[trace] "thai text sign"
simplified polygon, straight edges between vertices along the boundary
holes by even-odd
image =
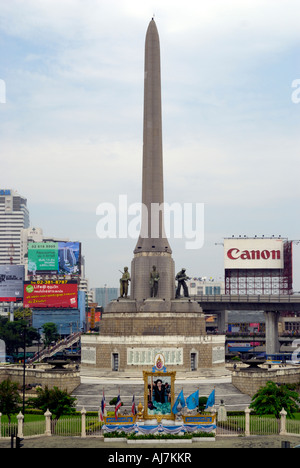
[[[49,280],[45,281],[39,280],[41,281],[28,281],[24,283],[24,300],[23,298],[24,307],[35,308],[45,308],[49,307],[64,308],[78,308],[78,286],[77,281],[57,280]]]

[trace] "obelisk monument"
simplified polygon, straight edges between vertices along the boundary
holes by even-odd
[[[104,309],[99,328],[99,333],[84,334],[81,338],[81,374],[119,377],[119,372],[123,372],[125,376],[140,375],[142,370],[152,370],[155,356],[160,353],[164,356],[166,365],[170,371],[180,372],[185,375],[192,371],[199,371],[204,368],[211,369],[224,365],[225,349],[225,337],[218,335],[214,336],[206,334],[205,318],[202,310],[197,302],[187,297],[175,299],[175,271],[171,248],[164,232],[163,204],[164,200],[163,183],[163,168],[160,51],[158,31],[152,18],[147,30],[145,45],[144,118],[143,149],[142,198],[143,207],[141,229],[131,266],[131,286],[130,297],[121,297],[110,302]]]
[[[165,234],[164,223],[163,153],[162,132],[161,85],[160,50],[159,37],[155,21],[152,19],[148,27],[146,35],[145,46],[144,93],[143,159],[142,186],[142,209],[141,232],[134,253],[134,258],[132,262],[132,277],[131,298],[139,301],[149,297],[149,275],[154,266],[159,275],[157,297],[167,300],[174,298],[175,286],[174,262],[171,256],[172,251]]]

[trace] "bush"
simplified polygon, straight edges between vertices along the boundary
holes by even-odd
[[[109,405],[114,406],[116,405],[117,401],[117,397],[114,397],[113,399],[109,401]],[[121,406],[123,406],[123,402],[121,402]]]

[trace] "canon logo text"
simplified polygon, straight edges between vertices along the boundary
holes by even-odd
[[[275,260],[280,260],[281,258],[281,251],[279,250],[245,250],[241,251],[237,248],[232,248],[227,251],[227,257],[231,260],[235,260],[239,259],[244,260],[270,260],[268,259]]]

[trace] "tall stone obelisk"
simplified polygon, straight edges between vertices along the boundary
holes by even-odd
[[[118,377],[121,371],[123,376],[141,375],[142,370],[152,371],[155,357],[160,352],[165,358],[165,364],[170,371],[182,372],[184,376],[199,369],[210,369],[224,365],[225,349],[225,336],[206,335],[205,317],[198,303],[189,298],[175,299],[175,270],[170,245],[164,233],[163,211],[157,216],[158,206],[164,201],[163,190],[162,124],[161,111],[160,53],[159,39],[155,21],[151,20],[147,31],[145,50],[144,138],[142,192],[142,198],[144,210],[142,214],[141,232],[134,253],[131,269],[131,291],[130,298],[121,297],[112,301],[104,308],[99,328],[99,334],[83,334],[81,338],[82,357],[81,362],[81,372],[104,377]],[[157,295],[150,294],[155,288],[150,288],[150,271],[153,275],[153,265],[159,274]]]
[[[149,280],[150,272],[155,265],[159,277],[157,297],[167,300],[174,298],[175,286],[174,262],[171,256],[172,251],[165,234],[164,221],[163,155],[162,130],[161,89],[160,46],[158,31],[154,20],[152,19],[147,30],[145,44],[144,103],[143,153],[142,200],[142,211],[141,232],[135,250],[131,268],[132,274],[131,298],[139,301],[148,298],[150,293]]]

